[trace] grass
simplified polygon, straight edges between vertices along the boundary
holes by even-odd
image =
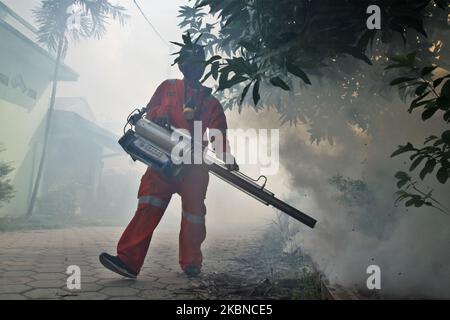
[[[320,275],[315,268],[312,260],[299,249],[289,253],[283,252],[286,237],[282,228],[275,224],[267,229],[261,238],[260,249],[257,256],[258,264],[257,268],[261,270],[261,274],[269,275],[267,278],[271,295],[280,296],[284,299],[305,300],[319,300],[322,298],[321,291],[321,284]]]

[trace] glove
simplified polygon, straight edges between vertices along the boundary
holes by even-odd
[[[225,167],[230,171],[239,171],[239,166],[236,161],[234,157],[233,158],[233,162],[231,163],[225,163]]]

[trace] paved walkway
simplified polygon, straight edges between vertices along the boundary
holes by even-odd
[[[0,232],[0,299],[184,299],[213,299],[218,298],[239,299],[251,296],[255,286],[262,279],[253,270],[251,261],[258,247],[258,236],[249,234],[219,234],[211,231],[204,246],[204,265],[202,277],[191,280],[187,278],[179,271],[178,256],[177,232],[173,230],[156,230],[146,262],[138,280],[124,279],[103,268],[98,261],[98,254],[102,251],[115,253],[115,245],[123,228],[92,227],[68,229],[13,232]],[[81,290],[68,290],[66,268],[71,265],[78,265],[81,269]]]

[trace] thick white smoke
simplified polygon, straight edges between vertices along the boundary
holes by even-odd
[[[320,270],[334,283],[366,290],[367,267],[374,264],[381,268],[381,295],[385,297],[429,298],[450,298],[450,217],[432,208],[406,209],[402,203],[395,207],[395,171],[408,169],[409,164],[406,157],[390,158],[397,145],[410,141],[420,146],[426,136],[442,132],[446,125],[439,121],[422,122],[419,114],[410,115],[406,112],[407,106],[397,99],[393,102],[386,102],[387,108],[397,108],[400,116],[394,117],[389,112],[379,116],[377,131],[371,136],[349,125],[339,128],[333,146],[327,142],[311,144],[307,126],[282,126],[280,134],[280,164],[282,168],[277,178],[288,184],[290,201],[319,220],[317,226],[313,231],[306,227],[299,227],[299,231],[286,245],[287,249],[297,246],[310,255]],[[346,203],[338,200],[340,193],[328,180],[336,175],[364,181],[366,197],[362,203]],[[238,117],[232,117],[231,126],[271,127],[279,123],[277,114],[273,110],[258,112],[246,110]],[[449,187],[435,183],[435,178],[430,175],[423,184],[434,188],[434,197],[448,204]],[[336,112],[336,122],[341,122],[339,117],[346,117]],[[367,108],[373,107],[369,98]],[[300,224],[292,219],[290,224]]]

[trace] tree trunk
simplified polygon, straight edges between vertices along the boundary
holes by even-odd
[[[51,97],[49,108],[47,112],[46,120],[46,124],[42,152],[38,169],[27,213],[27,217],[30,217],[33,213],[42,177],[46,156],[48,145],[48,141],[51,124],[51,121],[54,109],[55,104],[57,87],[58,81],[58,77],[60,66],[64,43],[63,37],[61,37],[59,41],[56,60],[54,68]]]

